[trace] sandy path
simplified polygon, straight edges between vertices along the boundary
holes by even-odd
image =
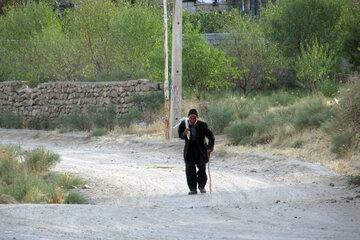
[[[267,239],[350,239],[355,240],[360,239],[360,195],[359,189],[350,189],[343,188],[346,179],[321,166],[284,158],[259,154],[240,153],[235,157],[223,158],[213,155],[211,168],[213,193],[188,196],[182,157],[183,142],[177,140],[166,143],[144,140],[139,140],[129,137],[111,137],[89,138],[84,134],[54,134],[50,132],[0,129],[0,143],[13,143],[28,147],[43,146],[60,154],[63,160],[55,167],[56,171],[73,173],[83,177],[92,188],[80,190],[91,200],[89,205],[52,205],[48,204],[0,205],[0,239]],[[345,197],[354,197],[354,200],[346,201]],[[157,166],[166,166],[172,168],[154,168]],[[328,183],[334,183],[336,187],[331,187]]]

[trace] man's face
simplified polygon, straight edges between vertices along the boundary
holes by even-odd
[[[190,116],[189,114],[189,121],[190,125],[193,125],[197,122],[198,118],[195,114],[191,114]]]

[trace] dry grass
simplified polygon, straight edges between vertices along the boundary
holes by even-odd
[[[331,139],[319,129],[309,129],[296,133],[294,132],[286,138],[275,138],[271,144],[253,146],[243,146],[221,147],[222,151],[235,151],[260,152],[269,154],[278,155],[286,157],[319,164],[333,170],[338,173],[345,175],[360,175],[360,154],[354,155],[351,153],[339,157],[335,154],[330,152],[331,143]],[[296,141],[301,141],[303,144],[298,148],[291,147],[291,143]]]

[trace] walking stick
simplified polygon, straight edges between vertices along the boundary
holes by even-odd
[[[210,194],[212,193],[212,184],[210,170],[210,155],[208,158],[208,170],[209,180]]]

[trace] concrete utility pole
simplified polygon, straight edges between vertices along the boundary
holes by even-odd
[[[182,89],[182,0],[173,0],[173,20],[172,27],[173,25],[172,40],[172,58],[171,81],[171,96],[170,119],[170,139],[177,135],[177,129],[173,128],[178,122],[181,117],[181,111]]]
[[[167,15],[167,1],[163,0],[164,16],[164,105],[165,125],[165,137],[166,139],[170,139],[169,128],[170,106],[169,97],[169,89],[168,68],[168,36]]]

